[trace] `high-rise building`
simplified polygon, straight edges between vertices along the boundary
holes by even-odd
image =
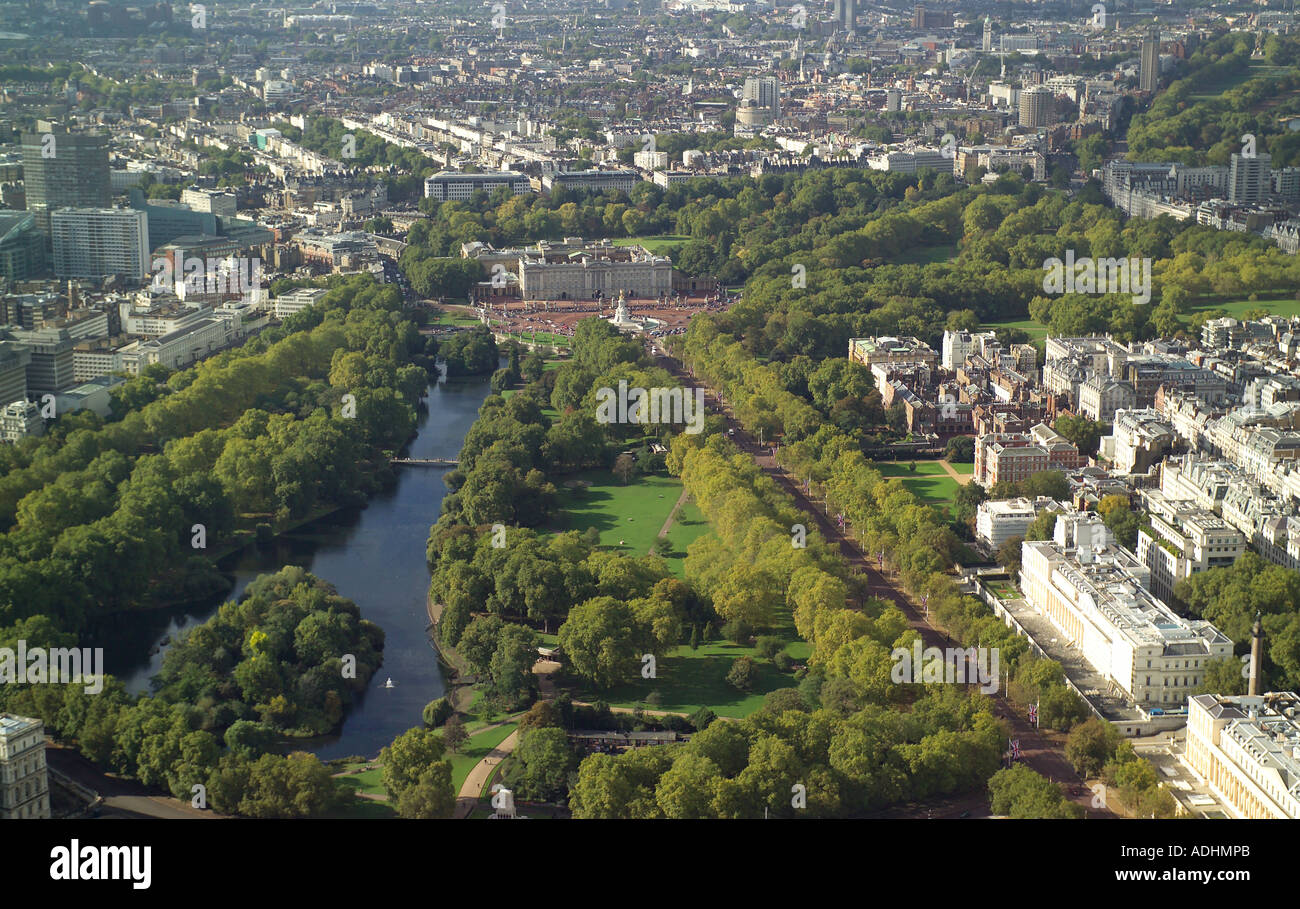
[[[857,12],[857,0],[840,0],[841,8],[841,12],[840,21],[845,31],[855,31]]]
[[[131,279],[144,278],[150,267],[148,244],[148,218],[144,211],[133,209],[87,208],[62,208],[51,214],[51,230],[53,242],[53,264],[56,277],[96,278],[119,274]]]
[[[991,19],[987,16],[983,23],[982,47],[983,52],[992,52],[992,45],[993,33]]]
[[[1019,126],[1029,128],[1034,128],[1049,125],[1053,99],[1053,94],[1050,89],[1042,86],[1034,86],[1021,91],[1019,95]]]
[[[41,276],[45,273],[48,264],[45,247],[45,237],[36,229],[34,213],[20,211],[12,212],[0,212],[0,276],[13,281],[22,281]]]
[[[929,10],[922,4],[915,4],[912,25],[913,29],[944,28],[951,28],[953,24],[953,14],[949,12],[933,11]]]
[[[0,340],[0,401],[9,402],[27,399],[27,370],[31,361],[31,352],[25,345],[11,340]]]
[[[768,111],[773,121],[779,119],[781,114],[780,99],[780,82],[775,76],[751,77],[745,79],[742,91],[742,105],[756,107]]]
[[[48,238],[51,233],[50,213],[57,209],[66,207],[83,208],[107,207],[111,202],[111,182],[108,152],[108,141],[105,136],[88,133],[70,133],[57,128],[22,135],[22,150],[27,210],[35,216],[36,228]]]
[[[1158,87],[1160,71],[1160,32],[1158,27],[1152,27],[1144,37],[1141,49],[1140,66],[1140,91],[1155,93]]]
[[[2,712],[0,716],[0,819],[50,819],[51,811],[42,720]]]
[[[1228,200],[1236,204],[1257,204],[1268,200],[1272,185],[1271,154],[1261,153],[1248,157],[1237,153],[1231,155],[1228,178]]]

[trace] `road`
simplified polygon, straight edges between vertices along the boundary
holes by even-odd
[[[781,468],[768,445],[760,446],[728,409],[722,407],[713,389],[705,386],[706,407],[724,417],[732,442],[752,457],[761,470],[784,488],[802,511],[812,516],[825,539],[837,545],[854,573],[865,578],[868,596],[894,602],[927,647],[956,647],[960,645],[929,622],[887,573],[880,571],[875,562],[868,559],[855,540],[838,528],[823,506],[806,494],[801,483]],[[1067,797],[1084,807],[1090,817],[1116,817],[1105,809],[1092,807],[1092,795],[1064,755],[1063,746],[1036,728],[1000,694],[995,696],[994,711],[1011,728],[1011,737],[1019,740],[1023,764],[1055,783],[1064,784]],[[675,358],[658,355],[658,364],[676,375],[683,384],[699,383]]]
[[[213,819],[221,816],[213,811],[193,808],[189,803],[159,793],[135,781],[105,774],[91,762],[70,748],[49,746],[46,750],[47,761],[50,766],[77,783],[98,793],[105,799],[98,817],[113,818]]]

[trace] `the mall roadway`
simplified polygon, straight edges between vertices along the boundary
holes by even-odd
[[[812,515],[825,540],[836,542],[855,573],[865,576],[868,596],[893,601],[928,647],[957,647],[958,643],[929,623],[901,589],[864,554],[856,542],[840,531],[820,504],[806,494],[801,483],[780,467],[768,446],[760,446],[728,409],[721,407],[714,390],[704,384],[707,410],[723,415],[728,429],[735,430],[730,438],[741,450],[751,455],[761,470],[785,488],[803,512]],[[1019,739],[1022,763],[1054,782],[1061,783],[1068,798],[1085,808],[1088,818],[1118,817],[1106,808],[1092,807],[1095,797],[1064,755],[1063,748],[1036,730],[1025,715],[1015,711],[1000,693],[995,696],[994,712],[1012,728],[1012,737]],[[952,818],[988,816],[988,797],[981,793],[920,806],[910,806],[901,813],[885,812],[881,816]],[[655,350],[657,363],[671,372],[685,385],[697,382],[678,361]]]

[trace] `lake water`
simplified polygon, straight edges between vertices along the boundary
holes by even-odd
[[[399,466],[397,486],[373,497],[366,508],[340,511],[303,526],[264,545],[252,545],[224,559],[219,566],[232,580],[232,591],[223,598],[164,611],[116,616],[92,636],[97,646],[103,641],[106,671],[120,678],[132,692],[148,690],[149,681],[160,668],[167,641],[211,617],[222,600],[237,599],[256,575],[276,571],[286,565],[300,565],[335,586],[341,595],[358,603],[363,617],[382,627],[386,635],[382,666],[371,680],[369,689],[352,707],[339,734],[301,743],[323,759],[355,755],[372,757],[398,735],[421,723],[423,706],[445,693],[445,685],[427,629],[426,599],[429,581],[425,550],[429,527],[438,517],[446,490],[443,478],[449,467]],[[490,390],[487,377],[430,385],[416,435],[406,457],[456,459],[466,434]],[[382,687],[391,676],[394,688]]]

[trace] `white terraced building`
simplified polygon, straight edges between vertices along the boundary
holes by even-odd
[[[1204,781],[1235,817],[1250,819],[1300,819],[1300,700],[1294,692],[1286,692],[1252,696],[1199,695],[1189,698],[1185,763]]]
[[[1131,552],[1116,544],[1099,516],[1089,513],[1074,513],[1058,517],[1053,541],[1024,541],[1020,587],[1030,605],[1045,616],[1097,671],[1124,690],[1139,706],[1178,710],[1201,684],[1209,661],[1232,657],[1233,642],[1209,622],[1181,618],[1148,590],[1149,571]]]

